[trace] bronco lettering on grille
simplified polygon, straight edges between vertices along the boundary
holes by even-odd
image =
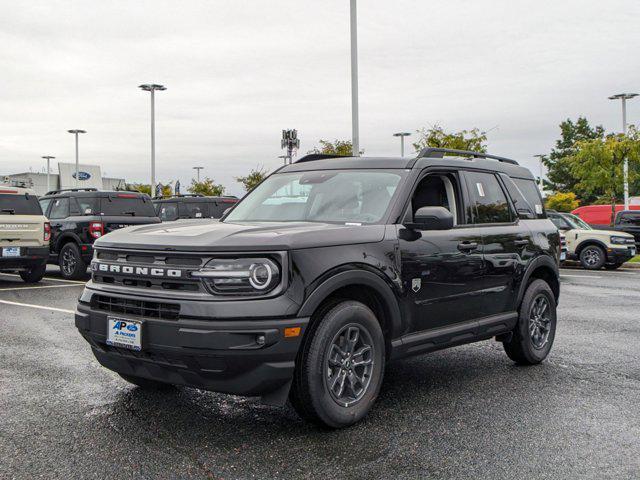
[[[93,262],[91,265],[92,271],[96,272],[100,272],[121,274],[141,276],[163,277],[180,278],[183,276],[183,271],[179,269],[171,269],[155,267],[151,268],[150,267],[132,266],[112,264]]]

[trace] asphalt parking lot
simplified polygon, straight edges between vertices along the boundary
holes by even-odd
[[[496,342],[483,342],[390,364],[379,401],[365,421],[345,431],[323,431],[301,422],[290,408],[267,407],[256,401],[183,388],[167,393],[145,393],[98,365],[74,327],[72,311],[83,284],[64,281],[52,270],[38,287],[27,287],[16,276],[0,275],[0,478],[393,478],[612,478],[619,479],[640,478],[640,270],[586,272],[578,269],[563,269],[559,324],[554,348],[544,365],[526,368],[513,366]]]

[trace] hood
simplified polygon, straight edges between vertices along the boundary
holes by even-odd
[[[580,235],[593,236],[595,237],[600,236],[607,236],[605,237],[614,236],[623,237],[634,238],[633,235],[621,231],[611,230],[606,230],[596,229],[592,230],[582,229],[573,229],[569,232]],[[565,235],[568,233],[566,231]]]
[[[384,237],[385,225],[365,225],[361,226],[308,222],[268,222],[230,223],[197,219],[151,225],[135,226],[117,230],[95,241],[96,248],[123,248],[174,251],[258,251],[289,250],[349,244],[380,242]]]

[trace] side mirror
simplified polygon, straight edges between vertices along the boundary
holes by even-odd
[[[432,206],[420,207],[415,213],[413,221],[414,222],[405,224],[406,228],[414,230],[447,230],[453,228],[454,220],[452,213],[444,207]]]

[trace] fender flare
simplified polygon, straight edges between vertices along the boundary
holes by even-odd
[[[607,247],[605,243],[598,239],[585,239],[576,246],[575,251],[575,255],[580,256],[578,252],[582,250],[584,248],[589,245],[594,244],[598,246],[604,250],[606,256],[607,252],[607,249],[610,247]]]
[[[402,318],[398,301],[391,287],[379,276],[367,270],[346,270],[332,276],[319,285],[305,300],[298,314],[301,317],[310,317],[327,297],[340,288],[352,285],[363,285],[372,288],[379,295],[384,307],[388,312],[389,318],[386,319],[390,337],[389,342],[401,333]]]
[[[524,273],[522,279],[518,292],[516,305],[519,307],[525,292],[526,287],[533,272],[540,267],[550,268],[556,278],[558,285],[560,284],[559,275],[559,267],[553,258],[547,255],[543,255],[533,259]],[[559,289],[558,293],[557,297],[559,297]]]
[[[58,238],[55,243],[55,248],[54,253],[59,254],[63,243],[69,243],[65,240],[70,239],[79,245],[82,243],[79,237],[75,233],[69,232],[61,234]]]

